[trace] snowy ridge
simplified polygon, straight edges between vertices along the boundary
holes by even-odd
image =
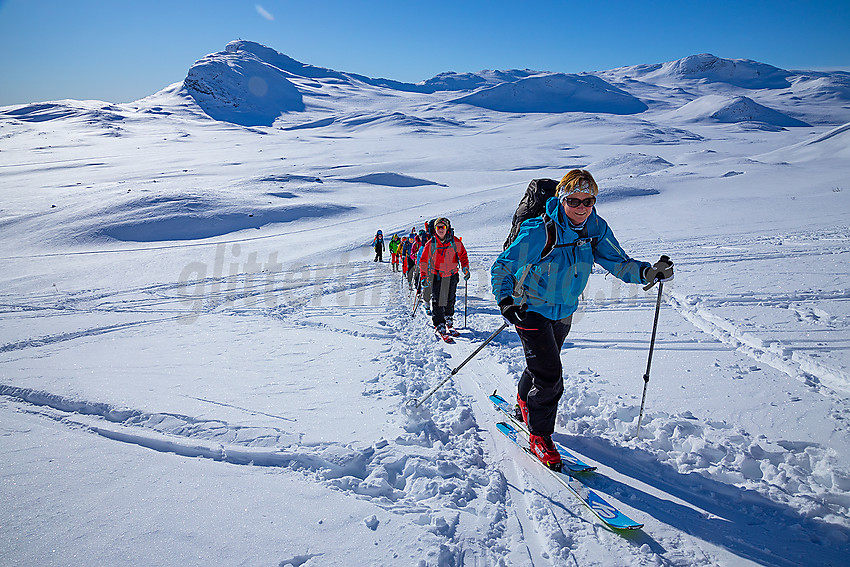
[[[442,73],[418,84],[436,92],[442,90],[450,91],[473,90],[486,86],[492,86],[497,84],[514,82],[539,73],[537,71],[527,70],[511,70],[507,71],[487,70],[476,73],[458,73],[450,72]]]
[[[53,410],[54,419],[87,427],[96,433],[114,439],[161,451],[187,456],[199,456],[243,464],[250,461],[234,461],[226,456],[233,453],[224,448],[225,444],[234,447],[243,445],[241,456],[250,455],[250,448],[277,447],[286,446],[297,440],[291,433],[275,428],[260,428],[235,426],[219,420],[200,420],[189,416],[174,414],[152,414],[126,408],[117,408],[108,404],[72,399],[42,391],[0,385],[0,394],[36,406],[43,407],[45,412]],[[257,458],[249,460],[259,465],[272,465],[268,451],[256,451]],[[75,414],[100,418],[84,420]]]
[[[591,163],[586,166],[590,170],[597,172],[597,176],[601,178],[613,178],[625,176],[638,176],[658,172],[674,165],[658,155],[654,156],[640,153],[624,153]]]
[[[805,141],[758,156],[756,157],[770,162],[783,161],[802,161],[816,157],[823,157],[828,156],[843,159],[850,157],[850,122]]]

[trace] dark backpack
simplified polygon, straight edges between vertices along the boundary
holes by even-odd
[[[436,236],[435,230],[434,226],[437,219],[435,218],[426,222],[427,237],[430,239]]]
[[[511,228],[510,232],[503,246],[503,250],[508,248],[517,236],[521,225],[524,221],[531,218],[540,217],[545,211],[545,205],[547,200],[551,197],[555,196],[558,181],[552,179],[544,178],[531,180],[513,216]]]
[[[503,246],[505,251],[517,237],[521,224],[526,220],[537,217],[543,218],[547,232],[547,241],[541,254],[541,259],[546,257],[554,248],[569,247],[581,243],[583,239],[575,242],[564,244],[556,244],[557,236],[555,222],[545,214],[545,206],[548,199],[555,196],[559,181],[542,177],[541,179],[532,179],[513,216],[511,230]],[[596,238],[590,238],[594,250],[596,247]]]

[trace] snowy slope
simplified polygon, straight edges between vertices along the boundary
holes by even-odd
[[[688,103],[669,114],[672,120],[679,119],[686,121],[699,121],[713,120],[724,123],[756,122],[779,127],[793,127],[810,126],[806,123],[790,117],[782,113],[754,102],[751,98],[741,96],[731,97],[720,95],[707,95]]]
[[[544,74],[525,78],[512,82],[499,84],[456,99],[452,102],[468,104],[497,111],[519,113],[528,112],[541,113],[586,112],[620,114],[634,114],[646,110],[647,106],[632,96],[619,90],[597,77],[586,75]]]
[[[826,157],[843,160],[850,159],[850,123],[836,127],[822,134],[793,145],[775,150],[759,157],[767,161],[776,160],[797,162]]]
[[[121,564],[192,565],[582,565],[635,566],[844,565],[850,551],[850,344],[847,113],[842,75],[768,69],[754,62],[696,59],[571,76],[525,71],[491,71],[472,76],[447,73],[413,86],[305,65],[261,45],[240,40],[196,63],[183,80],[133,104],[113,105],[96,101],[56,101],[0,108],[0,256],[3,260],[0,338],[0,558],[15,565]],[[571,167],[588,167],[601,185],[598,209],[631,255],[650,261],[666,253],[676,262],[676,279],[665,286],[642,433],[635,439],[656,291],[644,292],[599,271],[592,276],[563,354],[565,384],[555,437],[600,468],[585,480],[645,528],[627,535],[611,532],[498,433],[486,396],[495,389],[510,398],[525,364],[521,346],[512,329],[501,333],[416,412],[404,404],[439,383],[502,324],[489,287],[489,268],[501,248],[514,209],[530,178],[560,176]],[[376,231],[405,233],[438,215],[448,216],[469,251],[473,278],[459,290],[458,319],[466,325],[454,346],[438,342],[400,275],[374,261],[369,242]],[[712,116],[722,103],[743,96],[763,115],[730,121]],[[553,93],[602,107],[541,108]],[[605,82],[614,98],[594,97],[589,76]],[[813,126],[774,123],[763,107]],[[495,99],[513,106],[497,108],[455,102]],[[690,102],[711,109],[681,116]],[[647,107],[625,114],[623,101]]]

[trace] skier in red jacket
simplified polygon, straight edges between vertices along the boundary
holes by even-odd
[[[436,236],[425,244],[419,262],[420,279],[422,286],[431,288],[432,321],[438,333],[442,335],[453,334],[453,319],[456,296],[456,290],[459,280],[459,265],[463,272],[465,281],[469,279],[470,273],[467,252],[461,240],[455,236],[448,219],[443,217],[434,221],[434,231]]]

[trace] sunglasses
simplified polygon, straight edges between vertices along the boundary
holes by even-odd
[[[443,225],[437,225],[436,227],[435,225],[435,230],[443,229],[447,229],[447,226]]]
[[[582,200],[582,199],[571,197],[566,197],[561,200],[566,203],[568,207],[573,208],[578,208],[581,204],[588,208],[593,207],[596,201],[595,197],[592,196]]]

